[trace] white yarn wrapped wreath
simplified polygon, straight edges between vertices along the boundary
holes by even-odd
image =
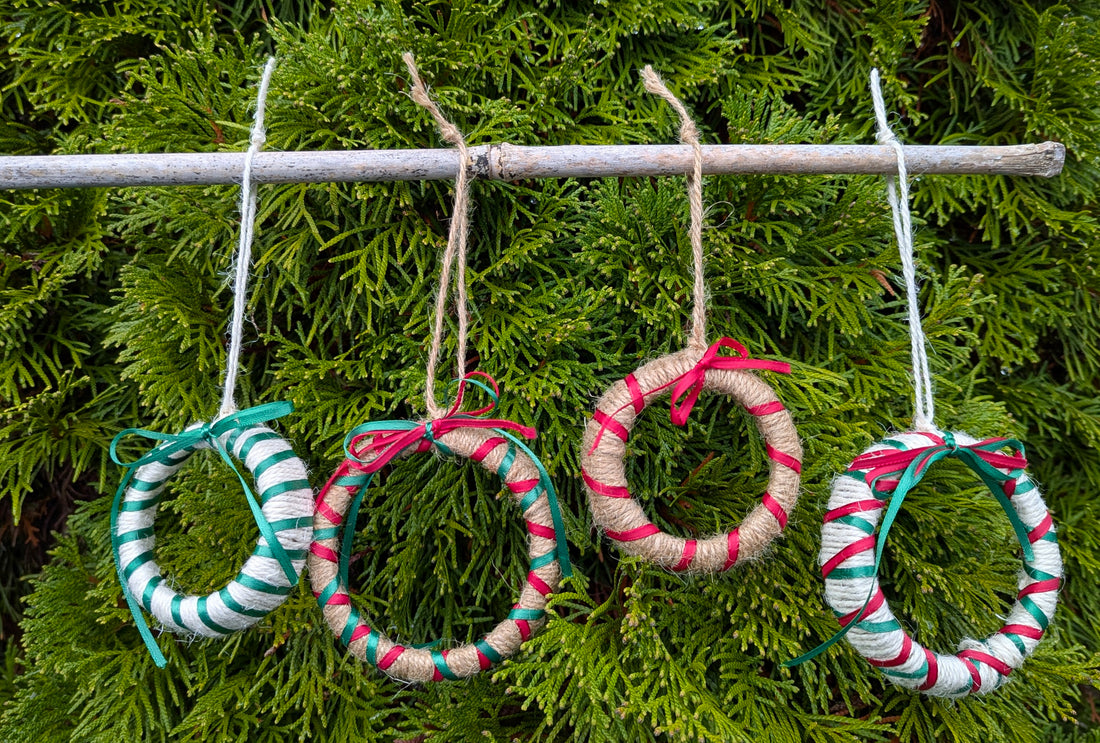
[[[165,662],[134,603],[150,613],[163,627],[175,633],[216,637],[246,629],[280,605],[297,583],[312,536],[313,492],[307,478],[305,466],[285,440],[265,425],[231,426],[209,433],[223,449],[241,461],[252,474],[260,497],[262,519],[275,537],[275,547],[261,534],[255,549],[234,578],[224,588],[204,596],[178,594],[163,575],[154,555],[156,509],[168,481],[197,449],[212,449],[211,443],[192,426],[179,437],[173,437],[141,459],[124,484],[124,493],[113,516],[112,539],[115,547],[117,568],[137,623],[158,666]]]
[[[1025,472],[1023,454],[1009,455],[997,452],[1008,445],[1021,451],[1016,442],[1000,439],[981,441],[962,433],[946,434],[910,432],[892,436],[868,448],[834,484],[824,523],[819,560],[825,580],[825,599],[846,629],[847,641],[895,684],[931,695],[954,698],[992,691],[1001,686],[1034,650],[1054,615],[1063,568],[1051,516],[1036,487]],[[926,464],[942,456],[958,456],[963,449],[970,451],[963,458],[971,467],[979,456],[987,466],[982,480],[995,480],[1004,494],[1002,501],[1018,518],[1017,535],[1026,546],[1017,597],[1002,629],[981,641],[967,637],[959,642],[959,652],[950,656],[929,650],[911,638],[895,617],[879,586],[876,565],[876,532],[883,510],[895,493],[906,468],[897,466],[900,453],[909,452]]]

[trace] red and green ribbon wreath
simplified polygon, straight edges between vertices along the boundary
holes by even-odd
[[[1035,559],[1027,527],[1020,518],[1010,500],[1017,480],[1027,465],[1023,444],[1014,439],[992,438],[969,445],[958,444],[951,432],[942,435],[923,434],[938,442],[933,445],[911,449],[884,449],[862,454],[854,459],[847,470],[849,475],[861,475],[873,491],[889,501],[881,523],[876,541],[873,573],[878,573],[887,537],[905,498],[923,477],[931,465],[944,458],[958,458],[978,475],[1000,503],[1012,526],[1027,562]],[[796,666],[817,656],[842,639],[852,627],[858,624],[874,595],[873,588],[861,607],[852,615],[852,619],[827,640],[810,651],[783,664],[788,667]],[[1011,454],[1001,453],[1004,448],[1013,450]]]

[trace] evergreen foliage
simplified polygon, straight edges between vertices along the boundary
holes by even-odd
[[[1051,634],[1008,686],[991,697],[946,703],[896,690],[844,644],[792,671],[779,666],[834,632],[816,566],[819,526],[831,479],[870,442],[908,424],[909,353],[897,260],[881,179],[869,177],[716,177],[706,179],[711,334],[736,336],[756,355],[790,360],[794,373],[768,377],[794,415],[806,449],[802,501],[768,558],[724,577],[683,578],[621,556],[589,526],[576,450],[595,395],[647,359],[681,347],[690,282],[683,179],[475,183],[471,245],[472,361],[503,384],[500,414],[532,425],[564,506],[577,578],[553,600],[553,617],[516,658],[470,681],[407,689],[344,657],[304,585],[258,627],[225,641],[159,639],[170,665],[156,670],[130,620],[111,561],[107,503],[122,473],[105,456],[112,435],[129,425],[173,432],[216,413],[231,297],[228,274],[237,231],[236,188],[210,187],[0,192],[0,485],[5,508],[0,611],[12,622],[23,590],[8,557],[62,523],[45,510],[80,500],[24,601],[21,647],[7,642],[0,671],[0,738],[6,741],[570,740],[989,741],[1096,740],[1100,591],[1100,458],[1100,318],[1096,206],[1100,190],[1100,6],[1093,0],[1069,3],[669,0],[617,0],[589,5],[500,0],[291,2],[15,0],[0,10],[0,152],[243,151],[256,81],[266,52],[279,56],[267,109],[269,150],[441,147],[432,122],[405,96],[399,53],[411,49],[440,103],[473,143],[592,144],[674,141],[676,124],[664,105],[643,93],[635,71],[652,62],[698,117],[707,142],[867,143],[873,140],[867,74],[879,65],[900,135],[908,142],[990,144],[1062,140],[1070,154],[1057,179],[919,176],[913,186],[922,295],[941,424],[977,435],[1020,437],[1055,517],[1069,577]],[[414,417],[423,407],[424,344],[452,196],[450,182],[263,186],[240,398],[245,405],[288,398],[298,410],[279,422],[319,486],[339,461],[344,432],[366,419]],[[474,639],[505,615],[524,571],[522,524],[497,479],[469,463],[411,459],[372,486],[360,518],[351,577],[362,609],[385,631],[412,642]],[[1007,520],[969,472],[944,462],[911,495],[892,534],[881,578],[895,608],[924,644],[947,651],[961,635],[994,632],[1014,593],[1018,556]],[[632,488],[661,529],[701,535],[742,519],[768,479],[763,444],[738,406],[709,395],[680,430],[655,405],[637,425],[628,452]],[[157,522],[159,564],[191,593],[221,587],[251,550],[256,535],[231,472],[199,455],[173,481]]]

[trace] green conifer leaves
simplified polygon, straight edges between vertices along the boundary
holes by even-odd
[[[699,120],[705,143],[869,143],[873,140],[867,72],[880,65],[898,134],[905,142],[1004,144],[1058,138],[1070,148],[1065,173],[1054,180],[920,175],[913,184],[918,266],[939,409],[962,430],[1020,437],[1057,521],[1068,572],[1064,602],[1049,639],[996,697],[946,704],[890,689],[850,650],[787,671],[778,665],[833,633],[814,563],[829,482],[865,445],[908,422],[908,345],[882,181],[868,176],[706,178],[710,324],[762,355],[793,362],[794,374],[772,379],[807,447],[800,504],[768,558],[724,578],[684,579],[619,556],[589,528],[575,449],[594,396],[645,360],[680,346],[690,283],[683,184],[679,179],[473,183],[471,362],[503,383],[502,415],[539,428],[535,447],[552,474],[565,510],[577,579],[554,600],[554,615],[520,655],[483,679],[405,689],[345,659],[304,587],[258,627],[227,642],[161,640],[170,664],[158,672],[140,648],[111,565],[105,498],[80,504],[42,572],[28,582],[19,666],[5,645],[0,739],[14,741],[563,740],[1068,741],[1096,735],[1089,705],[1100,670],[1100,543],[1098,539],[1100,323],[1097,307],[1100,8],[1094,0],[1070,3],[670,2],[551,3],[337,0],[331,3],[158,0],[144,3],[19,0],[0,10],[0,150],[6,152],[242,151],[262,58],[279,55],[267,115],[269,150],[441,147],[433,126],[407,97],[398,54],[408,48],[471,144],[615,144],[672,141],[674,120],[642,91],[636,70],[653,63]],[[0,501],[12,505],[61,499],[74,484],[109,495],[121,474],[105,457],[110,437],[126,426],[177,428],[215,411],[230,295],[227,274],[238,224],[234,187],[0,193]],[[242,404],[289,398],[298,410],[280,428],[310,465],[315,485],[338,463],[345,431],[368,418],[409,417],[422,408],[424,343],[452,190],[449,182],[262,185],[251,297],[246,323]],[[426,460],[403,467],[375,489],[362,516],[351,580],[365,611],[412,637],[482,631],[508,609],[524,540],[491,475]],[[913,494],[891,538],[881,580],[922,641],[946,647],[1009,606],[1018,565],[1004,520],[961,470],[944,466]],[[681,431],[654,406],[638,425],[629,478],[658,526],[682,535],[742,519],[767,473],[761,443],[741,410],[708,398]],[[225,473],[198,460],[174,482],[157,525],[158,557],[194,589],[219,586],[253,545],[256,532]],[[16,578],[3,576],[5,597],[18,593]]]

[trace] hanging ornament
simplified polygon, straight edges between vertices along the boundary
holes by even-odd
[[[158,668],[166,662],[141,612],[144,608],[166,629],[179,634],[218,637],[249,627],[282,603],[298,581],[312,533],[312,492],[303,462],[295,455],[289,443],[262,423],[291,413],[294,407],[288,402],[270,403],[239,411],[234,401],[256,209],[256,188],[250,177],[253,159],[265,141],[264,112],[266,96],[275,61],[272,57],[264,68],[242,181],[240,242],[236,265],[230,349],[227,355],[223,401],[214,421],[196,423],[177,435],[128,428],[117,435],[109,448],[112,460],[128,469],[113,499],[111,515],[112,544],[117,573],[133,618]],[[237,476],[261,534],[256,547],[235,577],[224,588],[204,596],[182,595],[171,588],[154,559],[156,510],[168,480],[199,449],[214,449]],[[116,451],[121,439],[133,435],[162,442],[135,461],[123,462]],[[233,461],[242,462],[253,476],[258,499]]]
[[[716,573],[759,555],[784,528],[798,497],[802,449],[791,417],[770,386],[751,371],[757,369],[789,374],[789,364],[751,358],[743,345],[726,336],[707,346],[703,242],[702,153],[697,129],[681,102],[670,92],[649,65],[642,72],[647,91],[665,99],[680,114],[680,142],[693,147],[693,167],[687,178],[691,218],[690,229],[694,275],[692,327],[688,348],[651,361],[612,386],[599,400],[584,435],[581,461],[583,477],[595,523],[622,550],[677,572]],[[701,392],[710,390],[730,396],[751,415],[764,438],[771,466],[768,485],[760,503],[734,530],[702,539],[686,539],[663,532],[651,522],[630,493],[624,463],[627,441],[638,415],[655,399],[671,397],[671,422],[683,427]]]
[[[455,146],[458,156],[455,206],[442,265],[427,366],[425,399],[428,415],[423,421],[395,420],[368,422],[352,430],[345,441],[346,458],[322,490],[317,501],[313,540],[308,557],[313,590],[329,626],[356,657],[365,660],[396,679],[417,682],[449,680],[472,676],[513,653],[544,620],[547,597],[558,588],[561,577],[571,575],[563,523],[552,482],[541,462],[519,437],[534,438],[535,430],[508,420],[487,418],[499,399],[499,388],[489,375],[465,370],[468,318],[466,306],[466,254],[470,160],[463,135],[439,110],[418,74],[411,53],[403,56],[411,78],[413,100],[430,111],[446,140]],[[418,647],[400,645],[368,625],[354,606],[348,592],[348,565],[358,509],[374,474],[397,458],[430,451],[470,459],[498,475],[512,494],[526,521],[530,565],[516,604],[506,618],[480,640],[446,649],[435,649],[436,643]],[[449,410],[437,405],[434,384],[442,342],[443,323],[452,265],[456,265],[457,347],[457,393]],[[474,411],[461,410],[470,384],[480,388],[491,396],[492,404]]]
[[[898,157],[897,189],[893,176],[887,176],[887,190],[906,283],[915,394],[914,431],[893,435],[866,449],[834,483],[824,522],[819,560],[825,581],[825,597],[843,628],[822,645],[785,665],[791,666],[811,659],[844,637],[894,684],[935,696],[956,698],[995,690],[1032,653],[1053,617],[1063,570],[1052,519],[1035,484],[1028,478],[1023,444],[1015,440],[1000,438],[979,440],[960,432],[943,432],[934,425],[934,403],[924,335],[919,312],[904,149],[887,125],[878,72],[874,69],[870,78],[880,144],[892,146]],[[880,587],[878,573],[886,538],[904,499],[933,463],[945,458],[958,458],[979,476],[999,502],[1012,525],[1024,556],[1016,599],[1003,627],[985,640],[966,638],[959,642],[959,652],[951,655],[930,651],[915,641],[896,619]]]

